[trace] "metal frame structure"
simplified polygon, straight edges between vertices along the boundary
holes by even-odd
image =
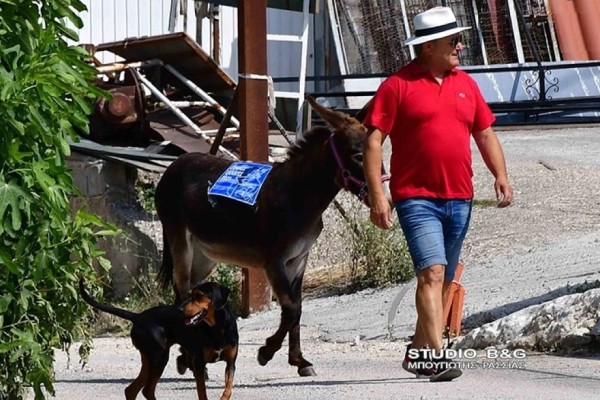
[[[503,120],[499,119],[497,125],[539,124],[544,124],[544,116],[552,114],[581,113],[578,118],[564,118],[566,123],[580,122],[581,123],[600,122],[600,95],[590,96],[564,97],[556,97],[554,93],[560,93],[561,87],[568,85],[558,77],[562,70],[589,69],[600,69],[600,60],[591,62],[567,63],[535,63],[522,65],[469,67],[464,69],[473,76],[480,74],[512,73],[516,76],[521,77],[521,81],[515,82],[514,86],[521,86],[529,96],[529,100],[488,101],[489,106],[496,115],[507,114],[514,114],[517,118]],[[376,89],[350,92],[346,91],[312,92],[310,96],[327,98],[338,97],[362,97],[369,98],[375,94]],[[386,78],[388,74],[355,74],[353,75],[346,75],[322,77],[307,77],[307,81],[342,80],[373,78]],[[349,108],[340,110],[353,115],[359,110]],[[298,78],[279,78],[286,82]],[[550,123],[555,124],[561,122],[554,119]]]
[[[110,73],[118,71],[122,71],[128,68],[138,70],[143,67],[156,66],[160,66],[166,69],[205,101],[209,105],[225,117],[227,110],[222,106],[207,93],[201,89],[172,66],[165,63],[159,59],[155,59],[144,62],[105,64],[98,68],[99,72],[104,73]],[[233,160],[240,159],[234,154],[220,145],[217,139],[209,137],[207,131],[204,131],[185,114],[180,109],[180,105],[186,105],[189,103],[178,104],[169,99],[148,79],[142,74],[138,72],[138,77],[144,86],[158,99],[178,117],[183,123],[191,128],[198,137],[203,139],[209,144],[218,146],[218,150],[229,157]],[[232,116],[229,121],[237,130],[240,126],[239,121]]]
[[[521,26],[528,45],[531,50],[534,62],[525,65],[522,50],[519,54],[519,65],[507,65],[472,67],[463,67],[466,71],[473,75],[481,74],[508,73],[515,73],[513,87],[521,86],[528,96],[528,100],[488,101],[493,112],[497,114],[512,114],[519,117],[505,119],[505,124],[522,124],[543,123],[544,116],[551,114],[558,115],[568,113],[581,113],[579,118],[564,118],[567,123],[580,122],[600,122],[600,93],[596,96],[588,96],[553,98],[553,93],[559,93],[561,84],[557,71],[569,69],[600,68],[600,61],[585,62],[553,63],[543,62],[538,48],[525,18],[524,11],[520,2],[513,0],[508,0],[513,27]],[[360,74],[304,78],[308,81],[319,81],[326,80],[343,81],[355,79],[376,78],[386,78],[389,74]],[[310,93],[315,97],[349,97],[372,96],[375,92],[376,88],[370,91],[354,91],[320,92]],[[298,78],[279,78],[274,82],[289,82]],[[520,41],[520,32],[514,32],[515,40]],[[350,108],[345,110],[351,114],[359,110]],[[518,83],[521,76],[531,76]],[[551,123],[558,123],[554,118]]]
[[[560,72],[565,70],[586,69],[600,69],[600,61],[596,61],[573,63],[536,63],[521,65],[469,67],[464,68],[470,75],[475,76],[479,74],[488,75],[499,73],[510,73],[517,77],[522,77],[520,82],[515,81],[514,86],[520,86],[529,96],[529,100],[488,101],[489,106],[496,115],[512,114],[516,117],[512,119],[498,119],[497,125],[541,124],[548,123],[556,124],[561,122],[554,119],[548,122],[544,122],[544,116],[552,114],[581,113],[577,118],[564,118],[564,122],[569,123],[577,122],[581,123],[600,122],[600,95],[590,96],[564,97],[556,97],[554,93],[560,93],[561,87],[568,84],[559,78]],[[346,91],[312,92],[310,96],[327,98],[338,97],[363,97],[368,98],[374,95],[377,88],[371,90],[350,92]],[[387,74],[355,74],[323,77],[307,77],[306,81],[346,80],[372,78],[386,79]],[[339,110],[354,115],[359,109],[348,108]],[[284,82],[298,78],[279,78]]]
[[[296,119],[296,133],[300,134],[303,128],[302,123],[302,118],[306,79],[306,72],[308,53],[308,46],[309,28],[310,0],[303,0],[302,8],[303,18],[302,33],[298,35],[291,35],[271,34],[267,33],[267,41],[278,41],[294,43],[300,43],[301,47],[300,68],[298,82],[298,92],[286,91],[274,91],[275,97],[285,98],[289,98],[297,100]]]

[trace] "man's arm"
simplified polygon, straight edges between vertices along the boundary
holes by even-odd
[[[512,188],[508,180],[508,176],[506,166],[504,154],[497,136],[491,127],[479,132],[472,134],[486,165],[495,178],[494,186],[498,203],[498,207],[505,207],[511,204],[513,196]]]
[[[371,128],[365,141],[363,165],[368,188],[370,211],[370,219],[373,224],[383,229],[387,229],[391,227],[392,223],[392,212],[389,200],[384,192],[381,180],[382,150],[382,145],[386,135],[378,129]]]

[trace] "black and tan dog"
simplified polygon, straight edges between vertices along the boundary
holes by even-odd
[[[180,344],[190,357],[197,387],[198,398],[203,400],[207,399],[205,383],[205,364],[222,360],[226,362],[225,377],[225,389],[220,400],[230,399],[232,393],[235,364],[238,352],[238,331],[235,317],[227,305],[229,290],[215,283],[207,282],[195,286],[190,292],[188,300],[180,307],[168,305],[153,307],[138,314],[108,305],[102,304],[92,299],[85,289],[83,280],[80,280],[80,292],[84,300],[93,307],[133,322],[131,333],[133,345],[140,351],[142,363],[140,374],[125,390],[125,396],[127,400],[135,399],[140,390],[147,399],[155,399],[156,386],[168,362],[170,347],[174,344]]]

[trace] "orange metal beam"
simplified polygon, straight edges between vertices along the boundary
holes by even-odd
[[[549,0],[550,11],[556,27],[557,37],[563,60],[588,60],[589,56],[583,36],[575,8],[572,0]]]
[[[578,19],[581,32],[590,60],[600,60],[600,3],[596,0],[575,0],[572,1]]]

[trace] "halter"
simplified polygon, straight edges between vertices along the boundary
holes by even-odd
[[[342,176],[345,190],[347,190],[357,195],[360,201],[366,204],[366,199],[368,195],[368,188],[366,182],[354,176],[345,166],[335,144],[334,138],[335,134],[331,133],[329,140],[331,149]],[[390,179],[390,174],[382,174],[381,179],[382,183]],[[352,192],[352,188],[357,189],[357,193]]]

